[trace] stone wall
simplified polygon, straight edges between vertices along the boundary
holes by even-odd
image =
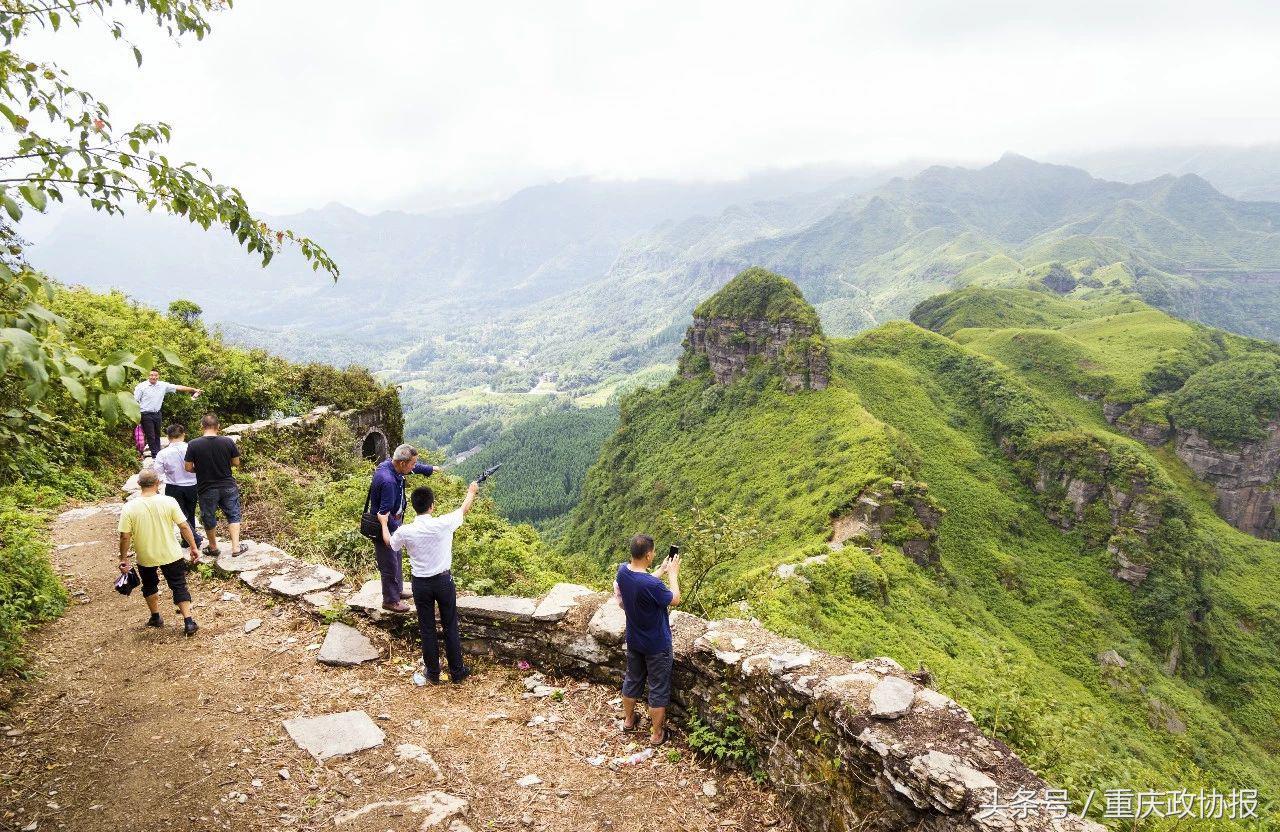
[[[230,425],[223,428],[223,433],[237,440],[245,434],[268,430],[297,430],[312,426],[331,416],[343,419],[351,428],[357,439],[353,449],[358,456],[380,463],[402,440],[402,436],[390,427],[391,421],[383,410],[378,408],[338,410],[328,404],[315,408],[307,414],[276,419],[265,419],[254,422]]]
[[[711,621],[674,611],[676,691],[673,707],[680,721],[693,716],[719,728],[726,701],[737,715],[759,759],[760,770],[806,830],[845,832],[864,829],[958,832],[1102,831],[1102,827],[1075,817],[983,815],[982,804],[1001,794],[1005,803],[1020,789],[1042,794],[1046,786],[1002,743],[985,736],[964,708],[913,678],[890,658],[854,662],[826,654],[742,620]],[[559,584],[543,597],[463,596],[458,602],[466,650],[505,663],[525,661],[541,671],[618,685],[622,675],[624,615],[611,596],[570,584]],[[344,589],[342,573],[299,560],[274,547],[251,543],[250,551],[234,559],[226,552],[213,563],[225,573],[237,575],[246,587],[296,601],[317,617],[344,608],[407,639],[415,638],[416,618],[382,612],[379,583],[372,580],[353,593]]]

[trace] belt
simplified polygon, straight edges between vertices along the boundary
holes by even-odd
[[[416,579],[421,580],[430,580],[439,577],[451,577],[451,569],[428,576],[412,576]]]

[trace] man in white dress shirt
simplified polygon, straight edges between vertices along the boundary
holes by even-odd
[[[177,501],[195,537],[197,548],[201,547],[204,537],[199,533],[195,518],[195,511],[198,501],[195,474],[185,470],[184,462],[187,446],[185,429],[182,425],[174,423],[165,430],[170,442],[155,458],[155,469],[159,476],[164,489],[164,494],[173,498]]]
[[[153,460],[158,456],[160,449],[160,433],[162,422],[162,409],[165,396],[171,392],[191,393],[193,399],[203,393],[201,389],[160,381],[158,370],[151,370],[146,380],[139,383],[134,390],[134,397],[141,411],[141,425]]]
[[[435,606],[439,606],[451,683],[458,684],[471,674],[463,664],[456,606],[456,586],[451,575],[453,534],[460,527],[475,501],[479,488],[478,482],[471,482],[461,507],[451,512],[438,516],[430,514],[434,507],[434,493],[430,487],[419,487],[412,492],[411,502],[417,515],[413,521],[398,528],[391,536],[391,549],[397,553],[407,548],[411,562],[412,588],[422,643],[425,675],[431,684],[440,684],[440,662],[436,626]]]

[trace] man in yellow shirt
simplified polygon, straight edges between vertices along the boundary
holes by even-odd
[[[125,504],[118,527],[119,534],[120,573],[128,573],[130,568],[129,553],[131,543],[136,556],[143,596],[151,612],[147,626],[156,627],[164,626],[159,611],[159,573],[163,573],[165,580],[184,619],[184,629],[187,636],[194,635],[198,627],[191,613],[191,596],[186,584],[186,565],[173,533],[174,526],[178,527],[187,545],[191,562],[197,562],[199,555],[192,531],[176,500],[158,493],[159,478],[153,470],[144,470],[138,476],[141,495]]]

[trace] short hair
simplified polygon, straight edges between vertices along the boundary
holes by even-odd
[[[218,428],[220,424],[219,419],[214,413],[206,413],[201,419],[201,425],[203,429]]]
[[[434,504],[434,491],[429,487],[423,486],[414,489],[411,494],[411,503],[416,513],[423,514],[429,511]]]
[[[142,488],[156,487],[159,483],[159,478],[156,472],[150,469],[144,469],[139,473],[137,483]]]
[[[417,449],[411,445],[407,444],[402,444],[395,448],[392,458],[394,462],[402,462],[413,458],[419,455]]]
[[[184,426],[177,423],[175,423],[168,426],[166,430],[167,438],[174,439],[185,434],[186,430]]]
[[[152,369],[148,371],[148,376],[152,373],[154,373],[159,376],[160,372],[156,369]]]
[[[654,550],[654,540],[652,536],[645,534],[637,534],[630,540],[630,556],[632,560],[638,560],[643,558]]]

